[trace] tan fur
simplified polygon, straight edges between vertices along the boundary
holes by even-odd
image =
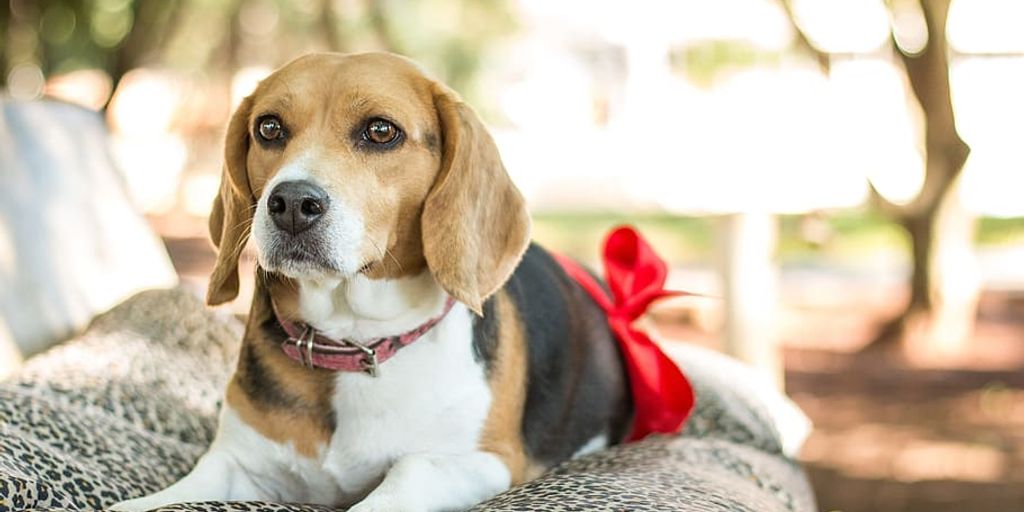
[[[446,290],[476,313],[480,315],[483,302],[505,282],[514,270],[529,243],[530,220],[522,197],[505,170],[494,142],[475,113],[444,85],[435,84],[435,105],[443,127],[444,139],[444,158],[441,170],[424,207],[422,219],[423,245],[427,262],[437,280]]]
[[[267,184],[281,168],[302,158],[303,169],[336,200],[361,214],[365,228],[363,254],[356,255],[370,278],[387,278],[419,274],[427,268],[446,291],[480,315],[482,303],[508,279],[528,245],[530,224],[524,201],[506,173],[494,143],[476,114],[450,89],[424,76],[413,64],[403,58],[384,54],[353,55],[319,54],[299,58],[267,77],[236,111],[227,130],[222,183],[209,220],[211,236],[219,251],[206,299],[213,306],[236,298],[239,289],[238,260],[251,228],[256,202]],[[279,389],[297,402],[292,407],[281,407],[246,383],[249,369],[242,356],[226,398],[244,421],[272,440],[294,443],[300,453],[312,457],[329,438],[330,398],[334,390],[330,372],[307,370],[285,356],[275,344],[263,339],[261,324],[271,313],[271,299],[283,316],[299,321],[293,282],[276,276],[259,279],[243,347]],[[515,482],[523,481],[532,466],[524,453],[520,430],[525,388],[525,344],[512,301],[502,298],[499,314],[508,315],[503,334],[492,384],[495,400],[484,443],[508,464]],[[371,117],[385,117],[399,125],[407,138],[392,151],[371,151],[358,145],[355,135]],[[286,145],[268,149],[252,139],[253,122],[265,113],[279,116],[288,134]]]
[[[280,443],[292,443],[299,454],[313,458],[317,456],[320,448],[328,443],[332,432],[325,420],[331,417],[330,398],[333,394],[334,384],[333,373],[325,370],[309,370],[293,362],[278,348],[278,344],[262,338],[260,326],[271,313],[268,294],[258,293],[254,301],[237,368],[227,390],[226,401],[242,420],[266,437]],[[281,406],[246,388],[249,373],[253,371],[248,365],[245,355],[250,350],[253,359],[257,360],[264,378],[274,383],[276,393],[289,397],[289,406]],[[277,290],[279,295],[287,298],[287,284],[271,280],[260,289]]]
[[[374,278],[416,275],[428,266],[444,289],[479,314],[483,301],[506,281],[528,245],[530,223],[523,199],[503,168],[496,146],[476,114],[448,88],[424,76],[410,61],[385,53],[356,55],[316,54],[297,59],[262,81],[255,92],[243,101],[229,125],[225,146],[225,164],[220,195],[216,199],[210,219],[211,236],[220,249],[207,298],[209,304],[220,304],[238,296],[237,260],[248,234],[255,202],[265,185],[282,166],[299,155],[314,155],[308,170],[334,196],[363,215],[367,242],[360,258],[367,266],[366,274]],[[355,148],[350,135],[368,116],[388,116],[404,129],[407,141],[395,151],[371,152]],[[284,150],[268,150],[250,142],[252,123],[263,113],[277,113],[291,134]]]
[[[237,296],[239,288],[238,261],[248,236],[252,220],[253,207],[256,197],[252,191],[246,169],[245,160],[249,144],[248,131],[252,99],[247,97],[239,106],[229,123],[225,145],[225,157],[219,194],[215,199],[208,222],[212,241],[219,250],[214,270],[211,276],[206,301],[213,306],[232,300]]]
[[[369,242],[362,259],[368,263],[370,277],[394,277],[419,273],[425,266],[419,241],[419,211],[440,164],[440,157],[419,134],[439,132],[427,86],[412,66],[402,59],[370,54],[359,60],[339,55],[311,55],[293,61],[264,80],[242,103],[231,120],[225,142],[225,162],[220,194],[215,200],[210,219],[211,238],[220,249],[206,300],[214,305],[234,299],[238,290],[237,261],[247,238],[257,198],[279,169],[298,155],[316,155],[309,165],[309,174],[319,180],[332,195],[364,214]],[[355,150],[350,135],[355,125],[376,114],[396,118],[409,133],[403,147],[394,152],[370,153]],[[264,149],[250,138],[255,119],[268,112],[278,114],[290,132],[290,140],[282,151]],[[380,75],[380,68],[394,68],[389,72],[410,74],[410,79],[399,81],[406,86],[387,88],[380,83],[372,84],[370,78]],[[303,80],[291,80],[291,75],[309,77]]]
[[[246,392],[239,388],[236,379],[232,379],[227,388],[226,401],[239,418],[266,438],[282,444],[292,444],[297,453],[308,458],[317,458],[320,450],[328,444],[331,433],[307,417],[295,417],[285,410],[266,410],[253,403]]]
[[[511,299],[502,291],[495,295],[495,314],[499,317],[498,348],[492,363],[489,382],[492,393],[492,404],[481,437],[481,449],[496,454],[509,469],[513,486],[537,476],[531,474],[530,467],[535,465],[526,456],[521,427],[526,395],[526,343],[517,309]]]

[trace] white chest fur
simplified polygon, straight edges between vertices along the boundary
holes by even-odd
[[[186,477],[158,493],[117,504],[114,510],[147,510],[171,503],[216,500],[224,501],[257,500],[335,505],[359,502],[351,511],[442,510],[465,508],[509,487],[510,472],[494,454],[479,451],[479,440],[492,398],[482,365],[475,360],[472,344],[472,314],[458,303],[443,320],[419,339],[382,364],[378,378],[359,373],[337,373],[332,403],[336,429],[314,459],[299,454],[291,442],[284,444],[270,440],[248,425],[226,404],[222,410],[218,432],[209,450]],[[299,307],[306,321],[333,337],[368,338],[408,331],[441,311],[445,296],[429,275],[390,281],[373,281],[363,278],[347,283],[300,283]]]
[[[336,423],[334,434],[316,461],[299,455],[290,445],[254,449],[251,435],[237,436],[250,439],[244,458],[272,456],[275,461],[242,462],[251,473],[292,472],[295,477],[282,480],[283,487],[267,481],[259,486],[272,489],[280,497],[331,504],[356,499],[370,491],[398,458],[415,453],[465,453],[475,451],[491,400],[490,390],[481,364],[475,360],[472,344],[472,314],[458,303],[446,317],[427,333],[383,364],[377,378],[361,373],[338,372],[332,402]],[[379,282],[363,278],[346,283],[300,283],[299,307],[305,321],[331,337],[369,338],[408,331],[440,312],[446,297],[427,273],[418,277]],[[223,430],[217,437],[238,435]],[[248,429],[245,424],[236,424],[233,428]],[[226,418],[226,423],[239,423]]]
[[[360,374],[339,374],[336,379],[336,391],[332,401],[338,423],[324,458],[324,468],[338,479],[344,493],[358,493],[376,482],[392,462],[401,456],[419,452],[466,453],[476,449],[491,398],[482,367],[473,358],[470,315],[464,307],[458,305],[446,319],[421,340],[406,348],[382,366],[380,375],[376,378]]]

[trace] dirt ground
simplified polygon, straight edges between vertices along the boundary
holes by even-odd
[[[897,281],[817,283],[816,288],[830,294],[827,301],[807,295],[806,277],[787,278],[783,272],[782,338],[787,392],[811,418],[816,426],[801,455],[822,511],[865,512],[1024,512],[1024,293],[1002,291],[983,293],[972,345],[952,356],[906,358],[884,353],[859,351],[878,324],[897,309],[906,293]],[[214,256],[205,238],[165,238],[171,257],[187,285],[203,286]],[[714,329],[699,329],[694,312],[685,309],[662,311],[654,318],[663,334],[713,346]]]
[[[786,383],[791,396],[815,422],[815,430],[802,453],[822,510],[865,511],[1024,511],[1024,372],[913,368],[875,355],[804,353],[787,353],[787,360],[801,362],[787,365]]]
[[[881,322],[898,310],[905,294],[902,286],[890,284],[866,293],[849,286],[841,304],[812,308],[786,291],[784,277],[782,338],[786,391],[812,420],[815,427],[800,455],[816,493],[820,511],[867,512],[1024,512],[1024,292],[983,292],[972,343],[957,353],[941,356],[925,353],[905,355],[861,350]],[[714,347],[714,333],[696,329],[684,314],[674,321],[670,312],[657,315],[663,334]]]

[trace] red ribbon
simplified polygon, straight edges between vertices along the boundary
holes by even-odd
[[[607,238],[604,248],[605,279],[611,292],[611,298],[593,276],[572,259],[561,255],[555,256],[566,272],[586,290],[607,315],[610,326],[618,341],[624,356],[631,387],[635,410],[633,430],[627,440],[632,441],[641,439],[652,433],[677,433],[694,407],[695,398],[692,386],[674,362],[643,332],[633,327],[633,322],[645,313],[651,303],[665,297],[692,295],[691,293],[664,289],[667,273],[667,265],[632,227],[615,228]]]

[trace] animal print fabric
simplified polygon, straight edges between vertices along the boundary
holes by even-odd
[[[185,475],[212,440],[221,394],[234,364],[242,328],[236,320],[212,312],[190,294],[179,289],[142,292],[97,318],[83,335],[30,360],[19,376],[0,384],[0,510],[101,510],[117,501],[157,491]],[[568,461],[533,482],[512,489],[476,507],[473,511],[706,511],[799,512],[815,510],[813,495],[800,467],[790,459],[771,411],[737,393],[735,386],[722,386],[744,380],[744,375],[714,376],[706,358],[725,358],[696,352],[680,357],[698,392],[698,405],[682,436],[655,437]],[[253,502],[233,503],[210,502],[169,506],[160,511],[320,512],[332,509],[313,505]]]

